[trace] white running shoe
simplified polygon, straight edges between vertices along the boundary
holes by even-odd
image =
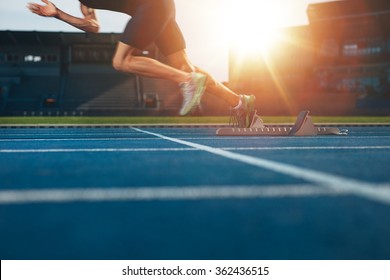
[[[181,116],[188,115],[193,109],[199,105],[203,94],[206,88],[206,76],[200,73],[192,72],[191,75],[191,80],[187,82],[180,84],[181,91],[183,95],[183,104],[180,113]]]

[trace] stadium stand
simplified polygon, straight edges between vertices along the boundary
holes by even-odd
[[[5,115],[122,115],[161,114],[176,114],[181,104],[181,98],[176,85],[167,81],[143,78],[133,75],[116,72],[110,64],[115,50],[118,34],[105,33],[101,34],[7,31],[0,31],[0,84],[1,88],[0,109],[0,114]],[[152,46],[138,55],[159,56],[156,47]]]
[[[66,76],[66,81],[64,91],[62,97],[62,102],[61,106],[64,110],[69,111],[73,110],[98,114],[116,113],[115,111],[123,113],[139,106],[140,100],[138,101],[136,77],[133,75],[128,75],[117,73],[109,67],[96,67],[91,71],[87,68],[71,69]]]

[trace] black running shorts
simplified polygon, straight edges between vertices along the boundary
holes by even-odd
[[[162,53],[166,56],[186,48],[185,40],[179,27],[175,19],[175,5],[173,0],[86,0],[78,0],[83,4],[91,8],[115,11],[125,13],[131,16],[131,17],[120,39],[121,42],[141,50],[144,49],[152,43],[155,43]]]

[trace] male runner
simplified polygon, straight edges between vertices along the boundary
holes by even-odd
[[[79,0],[83,17],[76,17],[66,13],[47,0],[42,0],[44,5],[29,3],[27,7],[32,12],[40,16],[56,18],[84,31],[98,33],[100,28],[95,9],[100,9],[120,12],[130,15],[131,17],[118,43],[112,66],[118,71],[132,73],[143,76],[166,79],[175,82],[180,86],[183,97],[183,104],[179,115],[188,115],[200,102],[201,98],[207,87],[208,92],[222,98],[230,104],[233,118],[239,127],[250,127],[254,118],[254,96],[240,95],[236,94],[220,83],[207,73],[192,65],[186,53],[186,45],[181,31],[175,20],[175,5],[173,0]],[[153,42],[167,58],[168,66],[154,59],[134,55],[135,50],[142,50]]]

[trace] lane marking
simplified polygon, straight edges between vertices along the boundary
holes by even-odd
[[[115,152],[160,152],[189,151],[193,151],[197,149],[191,148],[87,148],[85,149],[10,149],[0,150],[0,153],[72,153],[91,152],[95,153],[100,152],[110,153]]]
[[[0,191],[0,205],[13,204],[52,203],[91,202],[138,201],[153,201],[192,200],[248,199],[265,198],[311,197],[318,196],[341,196],[347,194],[333,190],[307,185],[276,185],[274,186],[211,186],[189,187],[174,187],[116,188],[54,189],[48,189],[22,190],[18,191],[12,190],[6,190]]]
[[[232,150],[243,151],[248,150],[246,151],[261,150],[361,150],[374,149],[374,150],[378,149],[382,150],[383,149],[390,149],[390,146],[337,146],[312,146],[314,147],[308,146],[297,146],[293,147],[244,147],[224,148],[221,149],[225,150]]]
[[[390,192],[382,189],[375,189],[376,185],[327,173],[304,168],[278,162],[240,154],[224,150],[173,138],[159,134],[136,128],[133,128],[134,130],[163,139],[190,147],[226,158],[240,162],[272,171],[307,181],[316,185],[320,185],[334,190],[338,192],[345,192],[366,198],[375,201],[390,205]]]
[[[126,137],[123,137],[119,138],[62,138],[64,139],[58,138],[51,138],[53,139],[47,138],[41,138],[27,139],[29,138],[23,139],[0,139],[0,142],[48,142],[52,141],[55,142],[60,141],[67,142],[72,141],[70,142],[77,141],[84,141],[82,142],[91,141],[121,141],[138,140],[142,141],[147,140],[156,140],[156,138],[146,138]]]
[[[90,152],[108,152],[106,153],[115,152],[161,152],[184,151],[194,151],[198,149],[194,148],[82,148],[72,149],[64,148],[62,149],[0,149],[0,153],[67,153]],[[386,149],[390,150],[390,146],[346,146],[344,147],[340,146],[318,147],[314,147],[307,146],[303,147],[221,147],[217,149],[228,151],[272,151],[295,150],[386,150]]]

